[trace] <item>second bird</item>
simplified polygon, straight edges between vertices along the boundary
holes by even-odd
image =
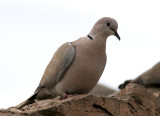
[[[40,100],[42,99],[53,98],[57,96],[61,96],[65,99],[68,95],[75,94],[85,94],[89,92],[96,85],[100,78],[102,74],[106,64],[106,42],[107,38],[111,35],[115,35],[120,41],[120,37],[117,32],[118,24],[115,19],[107,17],[106,17],[99,19],[95,24],[87,36],[82,37],[77,40],[73,42],[69,42],[64,44],[58,48],[48,65],[41,80],[39,85],[36,90],[32,96],[22,103],[16,106],[18,108],[23,107],[23,106],[33,102],[35,98]]]

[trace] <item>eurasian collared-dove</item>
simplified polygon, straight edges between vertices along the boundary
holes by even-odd
[[[65,98],[70,94],[84,94],[89,92],[97,83],[103,71],[106,64],[106,39],[111,35],[115,35],[120,41],[120,37],[117,32],[118,25],[116,21],[113,18],[105,17],[97,21],[87,36],[79,38],[79,39],[73,42],[69,42],[64,44],[60,47],[58,49],[55,53],[53,57],[47,67],[42,78],[38,87],[32,96],[22,103],[16,106],[18,108],[22,107],[25,105],[32,103],[35,100],[33,99],[37,99],[41,100],[42,99],[53,98],[57,96],[61,96]]]
[[[140,84],[146,87],[147,88],[158,88],[156,87],[160,88],[160,62],[159,62],[156,64],[150,69],[139,76],[135,79],[133,80],[128,80],[123,83],[124,84],[119,85],[120,90],[121,89],[125,88],[126,85],[130,83],[133,83]]]

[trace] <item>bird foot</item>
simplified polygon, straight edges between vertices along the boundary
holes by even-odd
[[[77,95],[78,94],[70,94],[67,92],[65,92],[63,97],[60,99],[63,100],[70,97]]]

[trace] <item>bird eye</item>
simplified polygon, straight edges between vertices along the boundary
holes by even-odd
[[[108,22],[105,24],[108,26],[110,26],[110,23]]]

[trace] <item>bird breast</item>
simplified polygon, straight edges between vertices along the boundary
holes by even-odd
[[[73,61],[58,84],[56,88],[58,92],[62,93],[61,94],[65,92],[72,93],[87,93],[95,86],[99,79],[102,74],[103,71],[106,63],[106,59],[105,46],[101,45],[100,47],[93,39],[93,41],[87,38],[88,40],[89,41],[84,41],[80,39],[79,41],[75,41],[72,45],[74,46],[76,53],[75,51],[75,56]]]

